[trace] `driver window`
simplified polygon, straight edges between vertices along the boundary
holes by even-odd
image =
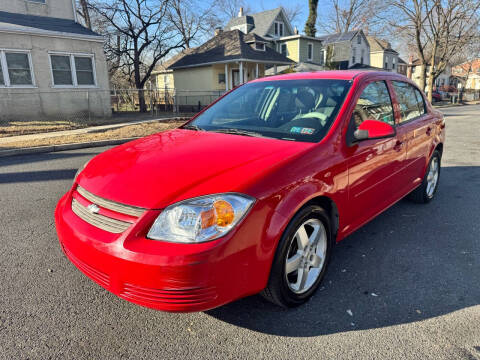
[[[353,112],[351,121],[353,122],[356,128],[365,120],[369,119],[372,120],[377,120],[385,122],[391,125],[394,125],[394,116],[392,104],[386,83],[383,81],[377,81],[369,84],[363,91],[357,103]]]

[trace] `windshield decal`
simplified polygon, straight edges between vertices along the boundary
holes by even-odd
[[[292,127],[290,130],[291,133],[301,134],[308,135],[312,135],[315,131],[315,129],[314,128],[296,127]]]

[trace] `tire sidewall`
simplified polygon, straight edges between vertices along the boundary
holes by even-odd
[[[427,170],[424,177],[423,192],[423,194],[425,202],[429,202],[434,199],[436,193],[438,189],[440,181],[441,169],[441,158],[440,153],[436,150],[435,150],[431,157]],[[438,162],[438,176],[437,183],[436,183],[434,191],[431,196],[428,196],[427,191],[427,187],[428,183],[427,181],[428,175],[430,171],[430,168],[434,158],[437,158]]]
[[[332,240],[330,220],[327,213],[320,206],[311,205],[300,210],[291,221],[284,232],[278,246],[271,274],[271,280],[275,281],[280,295],[283,302],[290,306],[295,306],[304,303],[318,288],[325,274],[330,259],[332,247]],[[309,290],[300,294],[295,293],[289,288],[285,273],[285,266],[286,258],[295,234],[300,225],[312,218],[320,220],[325,228],[327,236],[327,243],[326,256],[323,268],[320,273],[318,278]]]

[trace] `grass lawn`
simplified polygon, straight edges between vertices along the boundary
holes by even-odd
[[[153,122],[129,125],[123,127],[101,131],[64,136],[59,136],[44,138],[31,139],[27,141],[8,142],[4,144],[0,143],[0,149],[9,149],[55,145],[89,142],[104,140],[110,140],[137,137],[142,137],[159,132],[175,128],[185,123],[185,120],[181,121],[172,121],[174,120],[166,122]]]
[[[74,121],[58,119],[48,120],[32,120],[10,121],[0,121],[0,138],[4,137],[42,133],[66,130],[71,130],[94,126],[114,124],[144,120],[148,120],[154,118],[167,118],[184,117],[188,118],[192,116],[192,113],[174,113],[170,112],[160,113],[155,113],[153,117],[152,117],[151,113],[136,113],[116,113],[111,118],[99,119],[85,119]]]

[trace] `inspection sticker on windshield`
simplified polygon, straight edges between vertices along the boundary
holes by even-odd
[[[315,130],[314,128],[296,127],[292,127],[290,131],[292,133],[302,134],[309,135],[313,134]]]

